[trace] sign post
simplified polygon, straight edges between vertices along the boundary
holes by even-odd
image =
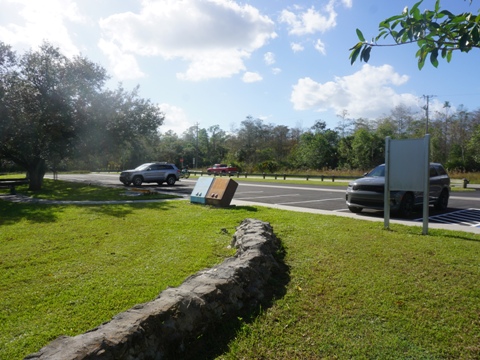
[[[423,233],[425,236],[428,232],[429,189],[429,169],[430,135],[427,133],[423,139],[392,140],[387,136],[385,144],[385,163],[384,228],[389,229],[390,211],[390,191],[404,191],[423,192]]]

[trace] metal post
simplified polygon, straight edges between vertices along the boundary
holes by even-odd
[[[385,173],[384,196],[384,228],[389,230],[390,210],[390,168],[389,170],[390,164],[390,140],[391,138],[387,136],[385,140]]]
[[[430,135],[426,134],[424,138],[425,169],[424,176],[424,180],[423,213],[423,227],[422,234],[427,236],[428,232],[429,208],[429,198],[430,182],[429,178],[430,172],[429,153],[430,149]]]

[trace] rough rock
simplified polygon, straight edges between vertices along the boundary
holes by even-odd
[[[206,333],[213,330],[217,324],[228,321],[259,307],[263,302],[271,300],[272,288],[271,279],[277,273],[284,271],[276,256],[280,249],[280,243],[274,234],[270,224],[256,219],[246,219],[238,227],[233,237],[231,245],[237,249],[235,256],[227,259],[219,265],[199,272],[188,278],[178,288],[169,288],[161,292],[157,298],[150,302],[138,305],[116,316],[111,320],[83,334],[73,337],[59,337],[36,353],[29,355],[26,359],[72,360],[89,359],[123,359],[130,360],[178,358],[187,357],[192,347],[198,348],[203,345],[199,342]]]

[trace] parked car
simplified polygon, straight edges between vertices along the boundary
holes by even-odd
[[[214,166],[207,169],[207,173],[211,174],[214,173],[234,173],[238,172],[238,169],[235,167],[228,166],[227,164],[215,164]]]
[[[159,186],[165,182],[172,187],[180,177],[180,170],[173,164],[162,162],[157,162],[155,163],[145,163],[132,170],[126,170],[121,172],[120,177],[120,181],[126,186],[132,184],[135,186],[139,186],[143,183],[151,183],[156,182]]]
[[[365,208],[383,210],[384,206],[385,164],[378,166],[361,178],[353,181],[349,183],[346,193],[346,203],[350,212],[359,213]],[[438,210],[444,210],[448,207],[448,203],[450,192],[450,179],[446,171],[442,165],[438,163],[430,163],[430,186],[429,203],[434,205]],[[401,216],[408,217],[414,210],[416,206],[423,204],[423,192],[413,191],[391,191],[390,196],[390,208],[392,212],[396,212]]]

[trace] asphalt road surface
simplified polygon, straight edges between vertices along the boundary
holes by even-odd
[[[298,185],[284,184],[266,183],[240,182],[233,199],[241,201],[268,205],[295,207],[341,213],[350,213],[345,203],[345,193],[346,187],[336,187],[317,185]],[[435,222],[448,224],[450,223],[476,227],[480,227],[480,190],[471,192],[451,192],[448,211],[444,212],[439,212],[430,206],[430,222]],[[119,180],[119,174],[94,173],[90,174],[60,174],[58,179],[65,180],[87,182],[94,184],[98,184],[123,187]],[[151,187],[161,192],[172,193],[188,197],[191,193],[196,183],[196,179],[182,179],[173,186],[150,184],[144,184],[143,187]],[[361,217],[373,217],[383,218],[383,212],[364,209],[362,213],[354,215]],[[408,221],[421,221],[422,210],[421,207]],[[395,219],[394,214],[391,219]]]

